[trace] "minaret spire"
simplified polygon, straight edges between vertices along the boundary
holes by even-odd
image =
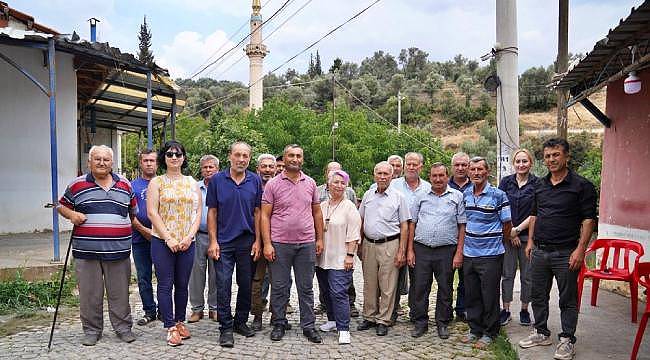
[[[249,84],[249,106],[251,110],[261,109],[263,104],[263,60],[268,52],[267,47],[262,42],[262,33],[261,29],[262,21],[260,0],[252,0],[252,13],[250,23],[251,34],[250,39],[250,43],[245,47],[245,52],[249,59],[250,64],[249,69],[250,73]]]

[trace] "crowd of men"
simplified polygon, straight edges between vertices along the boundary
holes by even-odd
[[[497,337],[501,325],[499,300],[505,245],[510,243],[513,226],[509,200],[505,192],[490,184],[488,161],[459,152],[450,159],[451,169],[438,161],[426,169],[426,180],[421,174],[426,159],[418,152],[408,152],[403,159],[396,154],[376,164],[373,171],[374,183],[358,202],[353,188],[346,188],[345,197],[357,204],[362,223],[357,254],[362,264],[364,300],[357,331],[374,329],[377,336],[385,336],[396,320],[401,296],[407,294],[412,337],[422,337],[429,329],[429,296],[434,278],[437,284],[434,325],[440,338],[448,339],[451,320],[468,321],[469,331],[461,340],[484,349]],[[200,227],[195,235],[195,250],[189,286],[190,324],[204,318],[206,281],[208,317],[220,323],[220,346],[233,347],[235,333],[249,337],[262,328],[262,315],[270,281],[271,340],[280,341],[290,327],[286,315],[292,283],[297,287],[301,331],[310,342],[319,343],[323,340],[315,326],[313,282],[315,262],[323,249],[324,220],[319,203],[328,198],[328,190],[302,171],[305,154],[299,144],[288,145],[280,157],[262,153],[257,159],[256,172],[248,171],[253,149],[241,141],[231,145],[227,168],[220,171],[219,159],[209,154],[200,159],[202,207]],[[84,341],[84,345],[94,345],[102,331],[102,293],[96,286],[104,286],[108,295],[110,320],[118,336],[126,342],[134,341],[128,296],[129,256],[132,250],[144,314],[136,323],[143,326],[159,318],[152,288],[151,227],[146,208],[147,183],[157,174],[156,152],[146,150],[139,155],[140,176],[131,182],[112,172],[112,149],[96,145],[89,152],[89,173],[74,180],[61,198],[59,212],[73,223],[73,253],[79,278],[81,319],[85,335],[95,334],[95,341]],[[592,230],[595,216],[595,192],[591,184],[568,168],[569,144],[561,139],[552,139],[543,144],[544,161],[549,173],[535,184],[529,239],[525,249],[530,263],[534,328],[530,336],[519,343],[523,347],[552,344],[547,326],[549,294],[553,277],[559,282],[562,326],[556,359],[573,358],[577,320],[577,277]],[[233,270],[238,288],[234,316],[230,307]],[[355,288],[353,283],[349,288],[351,315],[355,316]],[[342,167],[333,161],[325,166],[325,175]],[[455,308],[453,283],[455,271],[459,271]],[[251,327],[247,325],[249,314],[255,315]]]

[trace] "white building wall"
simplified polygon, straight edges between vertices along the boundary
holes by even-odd
[[[4,61],[0,61],[0,155],[0,170],[3,176],[0,185],[0,234],[32,231],[52,228],[52,209],[43,208],[45,204],[51,202],[49,100],[30,80]],[[73,67],[73,56],[59,52],[56,57],[58,166],[59,196],[63,193],[68,183],[77,176],[77,104],[76,77]],[[34,76],[44,85],[48,86],[48,71],[44,63],[44,56],[41,50],[20,47],[0,45],[0,51],[8,56]],[[62,229],[70,229],[69,223],[61,218],[60,224]]]

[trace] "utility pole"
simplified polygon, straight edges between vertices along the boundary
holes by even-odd
[[[519,147],[519,104],[517,64],[518,60],[517,29],[517,17],[516,0],[496,0],[496,38],[497,44],[495,45],[497,65],[497,74],[501,83],[497,91],[497,176],[499,180],[513,172],[510,159],[511,153]]]
[[[401,100],[405,98],[401,96],[401,92],[402,91],[398,90],[397,98],[398,102],[398,115],[397,126],[398,134],[401,134]]]
[[[559,74],[566,73],[568,69],[568,22],[569,0],[559,0],[558,33],[558,53],[556,61],[557,65],[555,71]],[[557,88],[557,136],[564,139],[567,139],[567,128],[568,124],[566,104],[568,100],[568,90],[559,88]]]
[[[331,84],[332,88],[332,126],[331,130],[332,146],[332,161],[335,161],[335,134],[334,132],[337,127],[338,129],[338,123],[336,122],[335,115],[335,86],[336,82],[335,77],[335,72],[333,72],[332,75],[332,80]]]

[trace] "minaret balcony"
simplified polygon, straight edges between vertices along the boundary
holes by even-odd
[[[262,44],[247,44],[245,48],[245,51],[246,55],[251,56],[264,56],[269,52],[266,45]]]

